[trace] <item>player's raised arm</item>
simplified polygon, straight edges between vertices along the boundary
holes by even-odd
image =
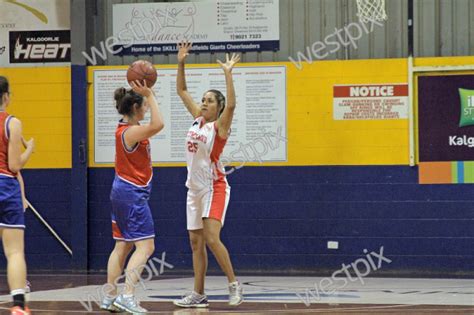
[[[200,108],[198,104],[193,100],[190,94],[187,89],[185,77],[185,58],[189,55],[189,51],[193,45],[191,43],[183,41],[177,45],[178,49],[178,53],[177,57],[178,61],[177,86],[177,92],[187,109],[191,114],[195,118],[200,116]]]
[[[232,58],[229,58],[229,54],[226,54],[226,62],[224,63],[218,59],[217,61],[221,66],[224,71],[226,83],[227,99],[227,103],[225,107],[223,112],[217,122],[218,129],[218,133],[220,137],[226,139],[228,135],[232,122],[235,108],[236,104],[236,99],[233,81],[232,74],[232,70],[235,64],[240,61],[240,55],[236,54],[232,54]]]

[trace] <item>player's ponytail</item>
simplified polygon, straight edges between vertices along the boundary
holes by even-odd
[[[143,103],[143,96],[137,93],[132,90],[127,90],[123,87],[115,90],[114,97],[116,104],[116,108],[120,115],[131,116],[134,112],[134,104],[137,104],[136,109],[140,108]]]
[[[9,83],[6,77],[2,76],[0,76],[0,106],[3,105],[3,94],[8,93],[9,93]]]
[[[225,107],[225,101],[226,103],[225,96],[218,90],[217,90],[212,89],[207,91],[210,92],[214,94],[217,101],[217,102],[219,109],[218,117],[221,115]]]

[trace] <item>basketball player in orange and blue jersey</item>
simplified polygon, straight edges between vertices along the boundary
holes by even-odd
[[[25,304],[26,265],[24,253],[24,231],[25,227],[24,212],[26,208],[26,203],[23,180],[21,176],[20,171],[24,166],[32,154],[34,147],[34,140],[25,141],[22,135],[22,126],[21,121],[5,112],[10,103],[10,91],[8,79],[0,75],[0,236],[3,241],[3,247],[7,262],[7,273],[8,283],[13,299],[13,307],[10,313],[15,315],[26,314],[32,314]],[[22,154],[22,147],[23,145],[25,150]]]
[[[115,176],[110,197],[112,205],[112,232],[115,243],[115,247],[109,258],[108,265],[108,283],[110,290],[101,305],[101,309],[112,311],[120,311],[135,314],[141,314],[146,312],[134,296],[134,290],[138,282],[144,266],[154,251],[154,239],[155,235],[152,215],[148,202],[151,190],[151,182],[153,174],[149,138],[156,134],[164,128],[163,119],[153,92],[144,82],[135,81],[131,83],[132,89],[119,88],[115,92],[116,109],[123,117],[119,122],[115,132],[116,155],[115,160]],[[123,272],[125,262],[134,246],[135,250],[129,260],[125,274],[125,290],[118,295],[117,288],[117,283]],[[148,110],[150,110],[150,124],[140,124]]]
[[[225,170],[220,160],[221,155],[230,133],[236,101],[232,75],[233,66],[241,59],[239,55],[233,54],[231,58],[227,54],[225,63],[218,61],[224,72],[226,82],[227,104],[224,96],[219,90],[210,90],[204,93],[201,105],[194,102],[186,86],[184,66],[186,57],[191,49],[191,43],[183,42],[178,45],[178,57],[177,92],[187,109],[192,115],[194,120],[187,134],[186,143],[186,153],[188,174],[186,184],[188,189],[187,200],[187,226],[193,255],[194,283],[194,291],[181,299],[173,302],[176,306],[188,308],[208,307],[208,301],[204,291],[204,283],[208,260],[206,246],[210,249],[227,278],[229,283],[229,305],[236,306],[242,303],[243,299],[242,286],[236,279],[228,251],[220,239],[220,232],[223,226],[230,195],[230,188],[225,175]]]

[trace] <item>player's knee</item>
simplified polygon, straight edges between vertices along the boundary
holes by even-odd
[[[148,249],[148,257],[151,257],[155,251],[155,245],[153,241],[149,246]]]
[[[203,240],[197,237],[191,237],[190,240],[190,245],[193,252],[198,251],[203,247]]]
[[[205,238],[207,246],[211,249],[215,248],[219,245],[220,241],[218,236],[216,235],[210,234],[206,234]]]
[[[154,242],[148,242],[142,249],[144,253],[148,258],[152,256],[155,250],[155,246]]]
[[[155,251],[155,247],[154,240],[145,240],[147,241],[143,241],[136,243],[135,244],[136,248],[135,252],[139,252],[140,254],[145,256],[148,258],[150,258],[154,252]]]
[[[118,255],[122,257],[123,256],[127,256],[131,251],[133,247],[133,243],[125,242],[120,242],[122,243],[117,243],[114,250],[115,250]]]
[[[19,249],[11,249],[7,251],[5,251],[5,254],[7,261],[11,261],[13,260],[17,261],[22,260],[24,261],[25,260],[25,256],[23,251]]]

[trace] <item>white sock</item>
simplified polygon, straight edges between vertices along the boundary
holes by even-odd
[[[25,295],[25,289],[15,289],[17,290],[13,290],[9,293],[13,296],[16,295]]]
[[[236,280],[236,281],[228,284],[231,286],[236,286],[240,283]]]

